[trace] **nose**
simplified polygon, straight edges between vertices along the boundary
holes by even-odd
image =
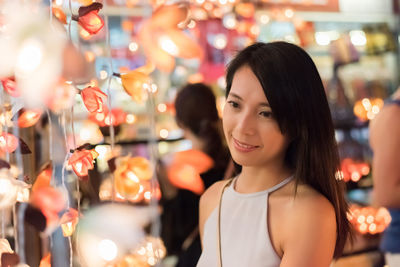
[[[254,135],[256,131],[256,120],[249,111],[243,111],[238,115],[237,119],[236,130],[238,134],[247,136]]]

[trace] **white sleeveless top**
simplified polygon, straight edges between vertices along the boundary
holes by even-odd
[[[221,244],[222,266],[225,267],[279,267],[281,260],[273,248],[268,231],[267,218],[268,198],[269,194],[290,182],[293,176],[287,178],[280,183],[266,190],[258,192],[246,194],[236,192],[234,188],[237,178],[234,179],[230,186],[226,188],[222,196],[221,211]],[[217,240],[218,205],[213,211],[205,223],[204,227],[203,244],[203,250],[196,267],[218,267]]]

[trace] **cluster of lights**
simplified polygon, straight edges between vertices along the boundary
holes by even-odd
[[[166,249],[161,239],[149,236],[147,236],[144,241],[135,252],[134,255],[151,266],[155,266],[159,261],[165,257],[166,253]]]
[[[356,162],[352,159],[350,158],[346,158],[341,161],[341,170],[339,175],[341,179],[342,179],[346,182],[350,181],[357,182],[364,176],[368,175],[370,172],[370,168],[368,164],[364,162]]]
[[[364,99],[357,101],[354,106],[353,110],[355,115],[360,119],[364,121],[368,120],[372,120],[379,113],[383,106],[384,102],[382,99],[378,98],[374,98],[368,99],[370,98],[364,98]]]
[[[158,187],[154,188],[152,187],[151,180],[153,173],[150,163],[146,158],[140,157],[121,157],[116,160],[116,164],[117,166],[114,172],[114,179],[116,191],[116,195],[117,199],[123,200],[127,200],[133,202],[139,202],[144,201],[148,203],[154,195],[158,200],[161,196],[161,192]],[[103,192],[102,195],[109,195]],[[104,188],[104,190],[108,190],[110,188]]]
[[[315,39],[317,44],[321,46],[326,46],[330,44],[331,42],[336,40],[340,38],[340,36],[339,32],[335,31],[318,31],[320,32],[315,32]],[[350,40],[353,45],[358,46],[365,46],[366,44],[366,36],[364,31],[358,30],[354,30],[349,32]]]
[[[350,211],[348,214],[348,219],[354,226],[357,231],[362,234],[369,234],[374,235],[383,232],[387,227],[391,221],[391,217],[387,209],[383,208],[361,207],[354,205],[350,207]]]

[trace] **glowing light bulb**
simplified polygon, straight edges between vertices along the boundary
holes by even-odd
[[[215,37],[215,38],[213,42],[213,46],[218,49],[224,49],[226,47],[227,43],[227,39],[225,35],[223,34],[217,34]]]
[[[325,46],[330,44],[330,39],[329,35],[325,32],[316,32],[315,34],[315,38],[318,45]]]
[[[236,18],[234,14],[228,14],[224,16],[223,21],[223,25],[228,29],[233,29],[237,26],[237,22]]]
[[[100,74],[100,79],[106,79],[108,76],[108,74],[106,70],[102,70],[98,73]]]
[[[128,178],[136,183],[140,183],[140,181],[138,177],[132,172],[128,172],[127,175]]]
[[[367,39],[366,41],[366,37],[364,31],[356,30],[358,31],[355,30],[351,31],[350,30],[350,34],[349,32],[351,42],[356,46],[362,46],[366,45]]]
[[[170,54],[173,56],[177,56],[179,53],[179,49],[173,41],[167,36],[161,36],[159,39],[159,44],[161,48],[161,49]]]
[[[266,14],[264,14],[260,16],[260,23],[263,24],[268,24],[270,20],[270,17]]]
[[[135,42],[131,42],[129,45],[129,49],[131,52],[135,52],[137,51],[139,47],[137,43]]]
[[[136,116],[133,114],[127,114],[126,118],[126,122],[129,124],[132,124],[136,122]]]
[[[98,159],[103,159],[105,158],[108,151],[109,151],[109,147],[104,145],[98,145],[95,147],[95,151],[99,154]]]
[[[108,239],[101,240],[97,247],[99,256],[103,259],[107,261],[111,261],[115,259],[117,255],[118,251],[118,249],[115,243],[112,241]]]
[[[166,104],[162,103],[161,103],[157,106],[157,110],[161,113],[165,112],[167,109],[167,108]]]
[[[168,137],[169,133],[167,129],[161,129],[160,132],[160,137],[165,139],[166,138]]]
[[[294,15],[294,11],[291,9],[289,8],[285,10],[285,16],[289,18],[292,18]]]
[[[82,171],[83,164],[81,162],[77,162],[75,166],[77,171],[80,172]]]
[[[30,40],[25,41],[21,48],[17,58],[16,69],[16,70],[22,74],[27,74],[31,72],[32,72],[39,67],[43,59],[43,50],[42,46],[38,41],[33,39],[28,39]]]
[[[197,23],[193,20],[191,20],[187,26],[187,27],[191,29],[195,28],[196,24]]]

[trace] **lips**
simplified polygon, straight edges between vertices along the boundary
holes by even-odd
[[[232,137],[235,149],[241,152],[249,152],[253,151],[258,148],[259,148],[259,146],[255,146],[244,143],[241,142]]]

